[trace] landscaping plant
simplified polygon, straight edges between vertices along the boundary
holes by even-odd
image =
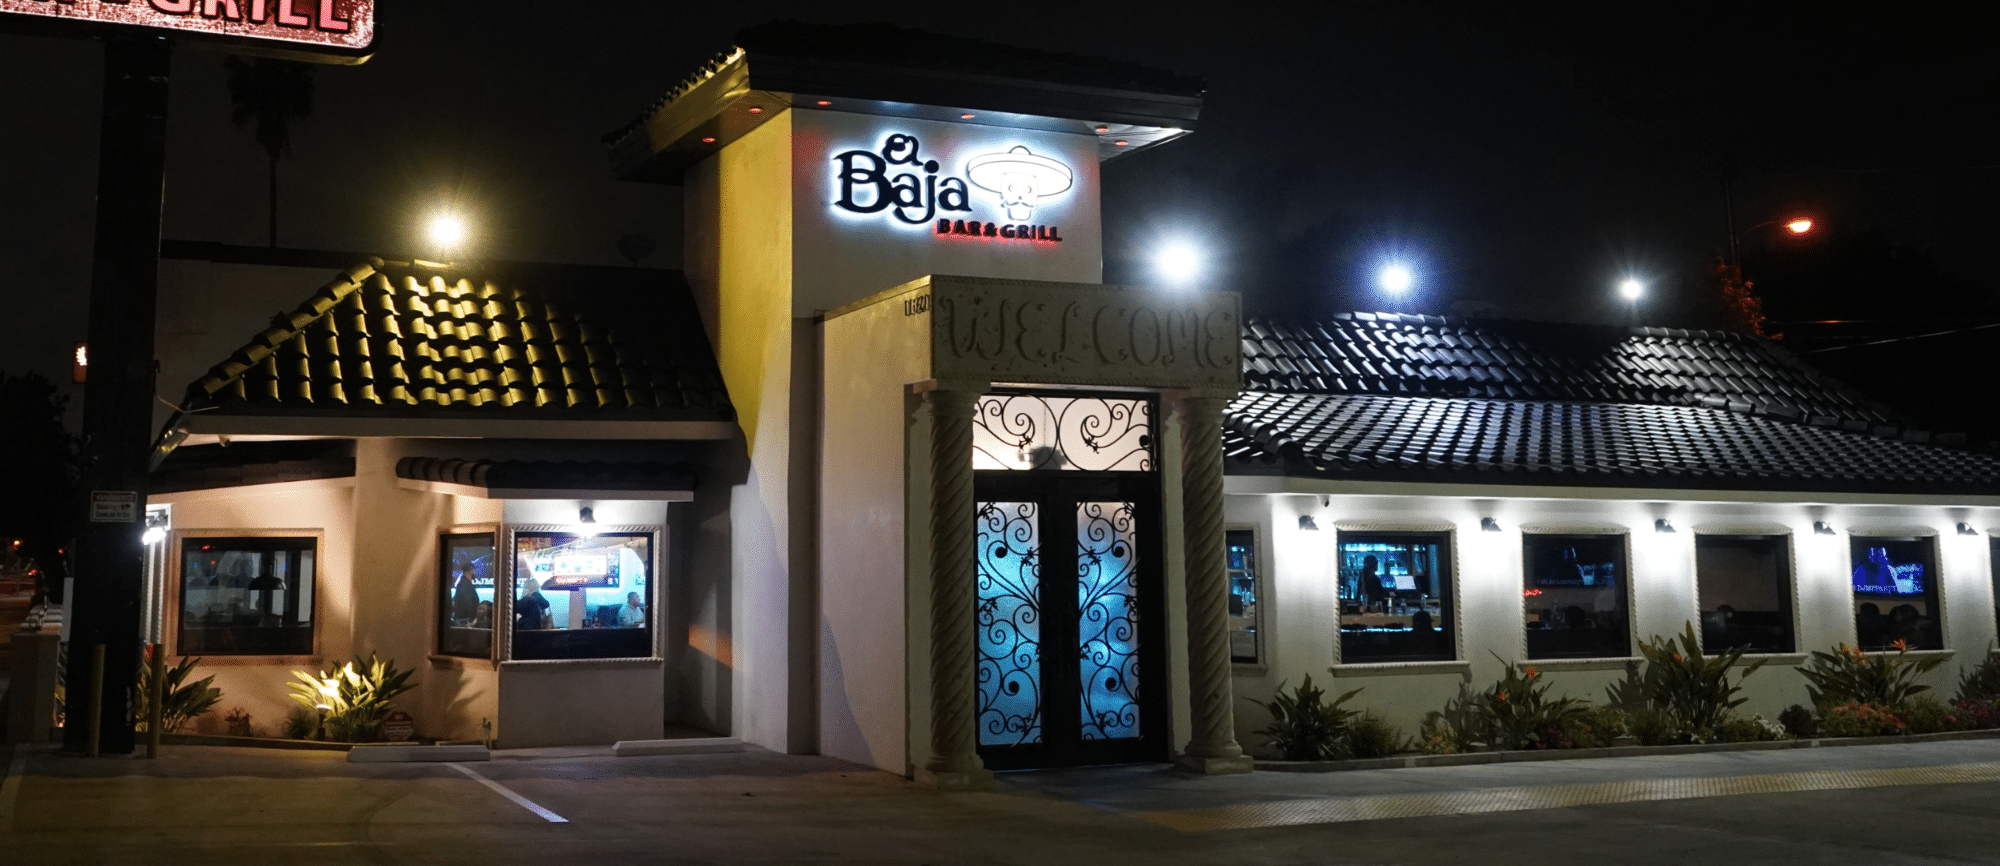
[[[1347,739],[1350,756],[1354,758],[1371,758],[1386,757],[1408,750],[1408,740],[1400,729],[1375,714],[1368,712],[1353,720],[1349,726]]]
[[[1778,720],[1794,738],[1803,739],[1815,736],[1818,731],[1818,721],[1813,711],[1795,703],[1779,714]]]
[[[1957,702],[1991,702],[2000,699],[2000,655],[1996,655],[1989,649],[1987,656],[1976,666],[1968,670],[1961,676],[1958,686]]]
[[[1843,643],[1832,652],[1814,651],[1808,666],[1798,670],[1809,683],[1808,694],[1813,703],[1824,714],[1829,706],[1857,703],[1883,708],[1894,708],[1931,687],[1915,682],[1919,676],[1938,667],[1943,659],[1906,659],[1909,648],[1905,640],[1892,643],[1896,655],[1881,653],[1870,655]]]
[[[1907,733],[1914,734],[1936,733],[1966,729],[1965,721],[1955,707],[1948,707],[1933,695],[1921,695],[1905,701],[1894,709],[1895,714],[1905,723]]]
[[[1844,703],[1829,708],[1823,715],[1822,728],[1828,736],[1843,737],[1888,736],[1907,732],[1907,725],[1892,712],[1883,708],[1863,703]]]
[[[1777,721],[1765,720],[1761,715],[1747,717],[1732,715],[1725,720],[1717,731],[1722,742],[1759,742],[1789,740],[1792,736],[1784,725]]]
[[[397,671],[393,661],[381,660],[372,652],[367,661],[357,658],[337,669],[313,675],[300,671],[293,672],[297,682],[288,683],[293,699],[308,708],[326,705],[325,725],[329,738],[343,742],[366,742],[378,738],[381,724],[391,708],[390,701],[415,687],[407,682],[413,671]]]
[[[1448,701],[1443,709],[1430,711],[1422,721],[1416,746],[1418,751],[1428,755],[1465,753],[1470,747],[1481,716],[1476,706],[1480,697],[1471,693],[1466,685],[1461,684],[1457,695]]]
[[[313,738],[317,720],[315,711],[312,707],[292,706],[280,728],[282,738],[297,740],[305,740]]]
[[[236,707],[223,716],[226,734],[230,736],[245,737],[254,737],[255,733],[250,714],[241,707]]]
[[[1605,706],[1591,706],[1575,716],[1565,724],[1563,732],[1574,748],[1602,748],[1614,745],[1615,739],[1625,733],[1626,725],[1624,714],[1615,707]]]
[[[1478,710],[1480,727],[1492,747],[1509,750],[1563,748],[1571,747],[1563,728],[1586,711],[1587,705],[1578,699],[1566,697],[1552,699],[1546,695],[1552,684],[1541,678],[1538,669],[1531,666],[1523,668],[1502,659],[1505,669],[1502,679],[1480,695],[1474,706]]]
[[[1324,691],[1314,686],[1309,675],[1288,695],[1281,683],[1270,702],[1252,700],[1272,716],[1272,723],[1254,733],[1267,738],[1266,744],[1276,749],[1282,759],[1296,761],[1338,760],[1349,756],[1349,721],[1360,713],[1345,709],[1341,705],[1363,690],[1358,688],[1341,695],[1330,703],[1324,701]]]
[[[1709,742],[1719,736],[1718,730],[1730,711],[1748,699],[1735,697],[1741,690],[1740,680],[1754,674],[1765,662],[1761,660],[1750,663],[1733,682],[1728,671],[1742,658],[1742,648],[1711,656],[1703,654],[1692,622],[1688,622],[1678,641],[1657,637],[1638,645],[1645,662],[1643,671],[1630,670],[1625,681],[1615,684],[1606,692],[1611,703],[1627,712],[1629,728],[1642,745],[1688,742]]]
[[[178,664],[165,670],[161,718],[163,732],[179,732],[190,720],[207,712],[221,700],[222,692],[212,686],[213,675],[190,683],[187,679],[201,661],[200,657],[184,657]],[[135,731],[147,731],[151,713],[150,701],[152,695],[150,658],[156,647],[147,647],[145,660],[141,662],[134,688]]]

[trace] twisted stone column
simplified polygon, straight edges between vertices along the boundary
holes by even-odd
[[[1227,606],[1228,585],[1225,549],[1221,423],[1227,400],[1214,397],[1187,397],[1179,401],[1183,444],[1183,533],[1185,540],[1185,582],[1192,735],[1179,762],[1184,768],[1210,774],[1249,773],[1253,764],[1235,740],[1232,701],[1233,694]]]
[[[975,705],[976,643],[976,522],[972,461],[973,415],[979,393],[966,390],[934,390],[927,393],[932,419],[930,447],[931,503],[931,652],[930,755],[922,768],[922,778],[943,789],[976,789],[992,779],[978,756]]]

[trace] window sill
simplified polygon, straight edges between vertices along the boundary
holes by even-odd
[[[489,658],[456,656],[441,654],[432,654],[427,657],[432,669],[444,669],[486,671],[491,671],[495,670],[494,662]]]
[[[1470,661],[1449,660],[1443,661],[1392,662],[1343,664],[1333,665],[1331,671],[1335,677],[1367,677],[1378,676],[1455,674],[1464,677],[1470,677],[1471,665]]]
[[[1269,675],[1269,666],[1260,662],[1232,662],[1232,675],[1246,677],[1263,677]]]
[[[1542,671],[1579,671],[1623,669],[1644,660],[1639,657],[1594,657],[1585,658],[1524,659],[1516,662],[1517,666],[1522,668],[1533,667]]]
[[[320,656],[295,656],[285,655],[263,656],[241,655],[213,655],[196,653],[191,657],[200,658],[202,667],[269,666],[307,667],[317,670],[321,669],[325,659]],[[189,655],[178,655],[173,658],[187,658]]]
[[[1773,653],[1771,654],[1746,654],[1739,658],[1735,665],[1739,667],[1759,662],[1782,665],[1796,665],[1803,664],[1808,658],[1808,653]],[[1709,654],[1710,658],[1715,654]]]
[[[503,672],[516,671],[555,672],[593,670],[638,670],[664,667],[664,658],[652,657],[648,658],[520,660],[510,660],[499,663],[499,669]]]
[[[1938,649],[1934,650],[1911,650],[1900,653],[1894,650],[1868,651],[1864,652],[1864,656],[1873,657],[1902,658],[1917,661],[1936,659],[1946,661],[1951,660],[1955,655],[1955,650],[1949,649]]]

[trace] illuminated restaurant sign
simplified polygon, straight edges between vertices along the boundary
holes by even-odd
[[[135,27],[167,31],[197,39],[232,43],[246,50],[259,49],[309,59],[354,63],[367,59],[375,38],[374,0],[0,0],[0,13],[31,16],[57,23]]]
[[[958,172],[947,172],[939,159],[926,157],[916,136],[901,133],[888,135],[877,150],[849,150],[834,155],[835,207],[855,215],[883,214],[905,226],[931,226],[935,235],[1061,243],[1060,226],[1032,223],[1036,206],[1073,188],[1075,173],[1063,163],[1020,146],[976,155],[966,160]]]

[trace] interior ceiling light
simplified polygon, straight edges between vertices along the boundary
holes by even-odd
[[[816,101],[816,105],[824,107],[825,106],[829,106],[832,104],[830,100],[821,99]]]
[[[1120,139],[1114,142],[1115,146],[1125,146],[1128,144],[1128,140]]]
[[[960,115],[961,119],[972,119],[976,116],[972,113],[963,113]]]
[[[753,106],[748,109],[748,113],[755,114],[760,114],[764,111],[761,107]]]

